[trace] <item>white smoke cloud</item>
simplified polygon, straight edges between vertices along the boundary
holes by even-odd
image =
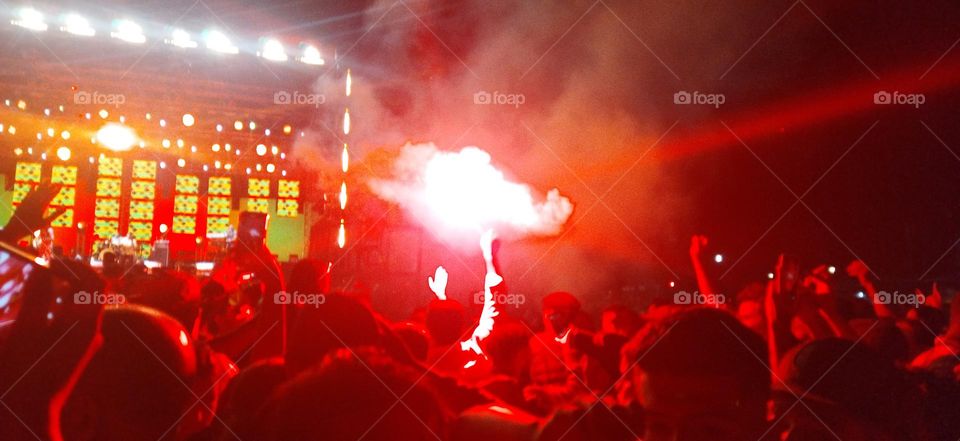
[[[527,185],[511,182],[493,165],[491,156],[479,147],[468,146],[457,152],[441,151],[433,143],[405,145],[394,163],[392,177],[388,179],[372,179],[369,184],[372,191],[383,199],[397,203],[430,228],[476,231],[490,228],[522,235],[557,235],[573,213],[573,203],[556,189],[549,190],[541,201],[536,201],[533,190]]]

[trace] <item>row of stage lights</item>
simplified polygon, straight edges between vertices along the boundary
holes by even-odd
[[[128,150],[137,145],[141,148],[147,147],[146,143],[137,136],[135,131],[122,123],[108,122],[98,130],[91,143],[100,145],[112,151],[119,152]],[[260,143],[253,149],[257,156],[263,157],[269,154],[282,160],[286,159],[286,155],[275,144],[268,148],[266,144]],[[69,130],[59,131],[50,126],[45,132],[37,132],[37,140],[42,141],[45,133],[47,137],[53,139],[58,137],[65,141],[74,138]],[[271,174],[280,171],[281,176],[287,176],[287,170],[279,170],[273,162],[246,168],[246,174],[265,172]],[[241,155],[240,149],[232,147],[230,143],[215,143],[209,148],[214,152],[232,152],[237,156]],[[73,151],[64,144],[55,150],[56,157],[65,162],[73,158]],[[174,144],[181,150],[187,145],[182,139],[176,139],[175,144],[165,137],[160,144],[165,149],[170,149]],[[17,156],[33,156],[34,147],[15,147],[12,152]],[[0,135],[7,134],[16,135],[17,131],[15,125],[0,123]],[[212,169],[230,171],[233,166],[230,162],[215,160]],[[178,158],[175,164],[181,168],[186,167],[187,161],[183,158]],[[26,110],[26,101],[20,100],[16,102],[16,107],[21,110]],[[256,125],[251,121],[247,126],[234,127],[239,130],[248,127],[255,131]],[[46,161],[49,157],[45,151],[39,155],[41,160]],[[282,131],[286,134],[290,134],[292,130],[288,124]],[[99,116],[105,120],[109,115],[102,109]],[[201,168],[207,173],[212,167],[205,163]],[[191,145],[189,150],[193,153],[198,153],[196,145]],[[168,167],[165,161],[158,161],[161,169]],[[9,99],[4,101],[6,107],[11,107],[13,103]],[[183,120],[192,119],[192,115],[186,113]],[[92,155],[89,159],[91,164],[96,163],[95,159]],[[65,107],[61,105],[57,109],[62,113]],[[44,114],[50,116],[49,109],[44,109]],[[146,119],[152,119],[148,113]]]
[[[108,122],[99,131],[91,141],[97,144],[97,138],[103,139],[102,146],[114,151],[126,151],[138,144],[142,148],[146,147],[146,143],[140,139],[130,127],[125,125],[127,119],[121,115],[118,123]],[[278,146],[272,145],[268,148],[266,144],[260,143],[253,149],[258,156],[265,156],[269,153],[282,159],[286,159],[286,153],[280,151]],[[232,150],[236,155],[240,155],[239,149],[234,150],[229,142],[222,145],[218,142],[211,145],[211,151],[215,153],[223,151],[228,154]],[[173,145],[183,149],[187,144],[184,140],[179,138],[174,141],[168,138],[163,138],[161,144],[164,149],[169,149]],[[247,123],[238,120],[233,123],[234,130],[239,131],[246,129],[254,131],[258,128],[254,120]],[[195,122],[195,117],[191,113],[186,113],[181,117],[184,127],[192,127]],[[16,128],[11,124],[6,126],[0,121],[0,134],[7,133],[15,136]],[[293,131],[292,125],[286,124],[279,130],[286,135],[291,135]],[[19,100],[15,103],[18,110],[25,111],[27,107],[26,101]],[[58,132],[51,127],[46,130],[47,138],[56,138]],[[96,115],[105,120],[109,118],[109,112],[105,109],[101,109]],[[62,130],[59,136],[65,140],[70,139],[71,133],[67,130]],[[160,128],[167,128],[166,119],[160,118],[159,123]],[[6,107],[11,107],[15,104],[7,98],[4,102]],[[225,129],[222,124],[217,124],[215,129],[219,133]],[[145,120],[150,121],[155,119],[151,113],[146,113]],[[49,117],[52,113],[48,107],[43,110],[45,116]],[[37,132],[37,141],[43,141],[43,132]],[[264,136],[268,137],[273,133],[268,127],[264,132]],[[196,145],[191,145],[190,150],[195,154],[198,150]],[[84,117],[88,120],[92,120],[92,116],[88,111]],[[66,110],[61,104],[57,109],[62,113]],[[301,136],[306,135],[301,131]]]
[[[118,40],[133,44],[144,44],[147,40],[142,27],[131,20],[115,20],[109,35]],[[222,32],[211,28],[200,33],[204,46],[209,50],[222,54],[238,54],[241,50]],[[43,13],[33,8],[27,7],[20,9],[11,23],[22,28],[37,32],[46,32],[50,27]],[[62,16],[59,29],[63,32],[82,37],[94,37],[98,32],[85,17],[75,13],[70,13]],[[268,60],[278,62],[288,61],[291,57],[284,46],[279,40],[271,38],[262,38],[257,55]],[[182,29],[175,29],[163,40],[166,44],[185,49],[194,49],[200,47],[200,42],[194,40],[190,33]],[[326,64],[317,46],[301,42],[299,46],[300,53],[294,59],[304,64],[317,66]]]

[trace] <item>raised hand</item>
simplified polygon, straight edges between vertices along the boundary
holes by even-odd
[[[694,261],[699,262],[703,252],[708,244],[708,240],[707,236],[703,235],[692,235],[691,240],[689,252],[691,257]]]
[[[448,273],[442,266],[438,266],[433,277],[428,277],[428,284],[430,288],[440,300],[446,300],[445,290],[448,280]]]
[[[11,243],[15,243],[22,238],[32,234],[36,231],[45,227],[64,212],[65,208],[58,208],[50,215],[45,217],[43,212],[59,191],[61,187],[42,184],[29,193],[15,210],[10,220],[0,233],[0,239]]]

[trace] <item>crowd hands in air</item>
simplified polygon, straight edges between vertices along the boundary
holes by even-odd
[[[390,322],[373,309],[363,292],[329,292],[330,266],[309,260],[298,263],[287,281],[263,243],[246,244],[234,251],[212,277],[202,280],[179,273],[105,270],[100,274],[77,262],[53,260],[51,272],[71,273],[71,290],[124,293],[126,304],[108,306],[55,301],[51,277],[31,277],[25,285],[19,315],[0,329],[0,438],[7,440],[129,441],[188,440],[288,441],[309,440],[750,440],[955,440],[960,438],[960,356],[960,302],[947,303],[934,285],[922,304],[903,305],[875,300],[886,293],[864,263],[855,260],[845,270],[861,287],[864,299],[838,294],[835,281],[844,276],[819,265],[805,272],[791,255],[779,255],[768,281],[754,283],[724,301],[706,263],[707,238],[694,235],[689,251],[702,304],[659,298],[643,311],[609,304],[594,323],[575,295],[559,291],[542,296],[542,323],[528,323],[491,304],[475,314],[443,294],[448,274],[441,270],[423,286],[437,297],[407,321]],[[15,243],[50,220],[41,216],[52,192],[32,194],[1,233],[6,242]],[[487,237],[485,292],[507,292],[496,263],[496,246]],[[322,300],[308,304],[276,300],[275,294],[323,293]],[[55,317],[47,314],[53,304],[59,304]]]

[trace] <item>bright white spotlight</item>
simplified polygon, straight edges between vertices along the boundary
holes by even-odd
[[[198,47],[198,43],[195,41],[193,41],[189,33],[181,29],[175,29],[172,33],[171,39],[165,40],[166,43],[175,46],[182,48],[194,48]]]
[[[256,152],[258,156],[262,156],[266,155],[267,151],[267,147],[263,144],[258,144],[256,147]]]
[[[116,27],[115,31],[111,33],[111,37],[130,43],[140,44],[145,42],[146,40],[141,27],[135,23],[129,20],[121,20],[116,23]]]
[[[714,257],[715,264],[716,263],[722,263],[724,259],[723,255],[721,254],[716,254]]]
[[[182,116],[182,122],[184,126],[189,127],[193,126],[195,122],[195,117],[191,114],[187,113]]]
[[[18,14],[17,19],[11,21],[12,24],[27,29],[35,31],[46,31],[48,27],[47,23],[45,23],[43,14],[32,8],[22,8]]]
[[[235,54],[239,53],[239,49],[235,46],[234,46],[226,35],[219,31],[213,30],[209,30],[204,33],[207,48],[216,52],[228,54]]]
[[[57,149],[56,153],[59,159],[63,160],[64,161],[68,161],[71,157],[71,151],[68,147],[64,146],[62,146]]]
[[[77,14],[68,14],[64,19],[64,26],[60,28],[63,31],[74,35],[90,37],[96,35],[96,32],[85,18]]]
[[[281,42],[275,39],[266,39],[263,44],[262,51],[258,55],[268,60],[281,62],[289,59]]]
[[[130,150],[137,141],[137,135],[132,129],[124,125],[115,123],[108,123],[98,130],[96,137],[99,143],[109,150],[120,152]]]
[[[322,57],[318,48],[312,45],[305,44],[301,44],[302,55],[299,59],[299,61],[305,64],[312,65],[323,65],[326,63]]]

